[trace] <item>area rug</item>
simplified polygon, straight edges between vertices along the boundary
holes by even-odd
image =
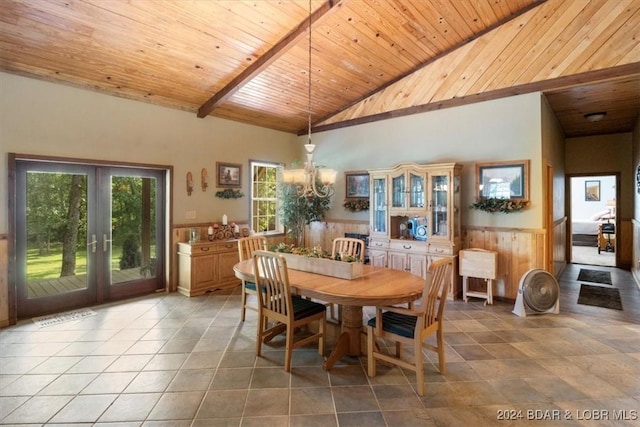
[[[582,281],[612,285],[611,273],[607,271],[600,270],[580,269],[577,281]]]
[[[578,304],[595,306],[618,310],[623,310],[620,293],[617,288],[611,288],[582,284],[580,290],[578,300]]]
[[[38,317],[32,319],[35,324],[40,328],[47,327],[71,321],[83,319],[83,318],[96,315],[97,313],[92,310],[85,308],[82,309],[74,310],[50,315]]]

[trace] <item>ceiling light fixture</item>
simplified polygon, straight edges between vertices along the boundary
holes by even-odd
[[[607,113],[605,112],[594,112],[592,113],[584,114],[584,116],[589,122],[593,123],[601,121]]]
[[[311,37],[312,23],[311,4],[311,0],[309,0],[308,53],[308,140],[305,146],[307,160],[306,161],[303,169],[283,170],[283,181],[287,184],[295,184],[297,191],[299,197],[314,197],[324,198],[331,197],[334,193],[334,187],[337,171],[327,168],[318,168],[313,160],[313,153],[315,146],[311,140],[312,119],[311,98],[311,54],[312,50]]]

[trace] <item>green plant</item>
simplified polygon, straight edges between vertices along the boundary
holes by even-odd
[[[471,205],[472,209],[480,210],[491,213],[501,212],[502,213],[510,213],[519,212],[529,205],[528,201],[517,199],[516,200],[510,199],[484,198],[481,198]]]
[[[281,220],[288,233],[296,238],[296,246],[302,246],[302,239],[305,226],[315,221],[322,221],[330,207],[330,197],[322,198],[314,196],[306,197],[299,197],[295,184],[290,184],[280,183],[278,199],[280,199],[282,216]]]

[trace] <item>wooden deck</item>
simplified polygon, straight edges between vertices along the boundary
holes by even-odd
[[[72,276],[62,277],[54,279],[50,279],[33,282],[28,284],[28,298],[36,298],[57,295],[78,290],[86,289],[87,285],[86,274]],[[139,268],[134,268],[123,270],[112,270],[112,283],[120,283],[143,278]]]

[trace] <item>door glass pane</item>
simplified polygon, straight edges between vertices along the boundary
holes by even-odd
[[[401,208],[405,207],[405,199],[406,195],[405,188],[405,178],[404,174],[397,177],[392,177],[392,207],[397,208]]]
[[[410,208],[420,208],[424,207],[424,180],[423,176],[410,173]]]
[[[58,295],[87,288],[87,249],[94,250],[92,245],[87,246],[87,176],[82,174],[39,172],[29,171],[26,175],[26,224],[27,250],[26,263],[27,299]]]
[[[136,176],[111,176],[111,236],[102,236],[103,251],[109,251],[111,283],[114,284],[156,276],[157,249],[156,244],[156,201],[157,183],[156,179]]]
[[[448,225],[447,221],[448,217],[448,175],[437,175],[433,177],[432,200],[432,219],[433,235],[442,236],[448,236]]]
[[[374,197],[373,204],[374,213],[373,218],[374,224],[373,224],[375,232],[386,233],[386,218],[387,214],[386,205],[386,180],[382,178],[376,178],[372,180],[374,189],[373,196]]]

